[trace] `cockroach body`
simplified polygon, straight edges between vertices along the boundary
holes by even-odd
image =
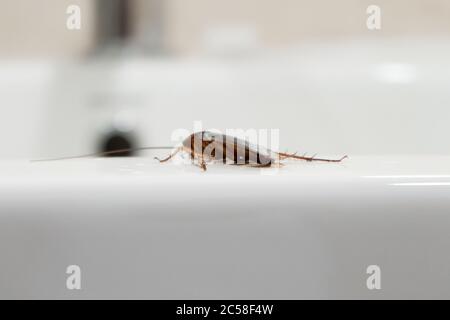
[[[340,159],[326,159],[296,155],[287,153],[273,152],[260,146],[253,146],[247,141],[228,135],[206,131],[201,131],[190,135],[183,141],[181,146],[175,149],[173,153],[166,158],[162,160],[155,158],[161,162],[165,162],[169,160],[179,152],[185,152],[189,154],[193,164],[197,158],[197,164],[204,170],[206,170],[206,161],[220,161],[225,164],[228,163],[238,165],[247,165],[255,167],[269,167],[276,164],[280,164],[280,160],[291,158],[302,160],[311,161],[340,162],[348,156],[345,156]]]

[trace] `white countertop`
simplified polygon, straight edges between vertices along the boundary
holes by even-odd
[[[24,160],[0,162],[0,298],[13,298],[258,298],[450,298],[450,156],[382,156],[364,157],[352,156],[340,164],[288,161],[281,169],[261,169],[210,164],[206,173],[191,165],[169,163],[159,164],[150,157],[85,159],[34,163]],[[79,264],[83,271],[83,289],[77,292],[65,290],[65,267],[70,264]],[[381,291],[370,291],[365,287],[366,267],[371,264],[380,265],[383,276]]]
[[[116,158],[90,158],[43,162],[31,162],[27,160],[14,160],[0,161],[0,186],[8,188],[21,183],[31,187],[37,184],[53,183],[68,184],[86,182],[97,184],[120,182],[128,185],[146,183],[152,184],[156,182],[175,187],[180,183],[191,184],[204,183],[221,184],[236,180],[240,182],[238,187],[256,182],[258,186],[263,181],[272,182],[311,183],[320,182],[326,180],[330,182],[343,181],[354,183],[382,183],[388,185],[401,185],[405,183],[443,182],[450,181],[450,156],[353,156],[339,164],[290,160],[283,161],[284,165],[279,168],[261,168],[216,164],[209,164],[206,173],[189,163],[183,163],[179,160],[171,163],[160,164],[150,157]]]

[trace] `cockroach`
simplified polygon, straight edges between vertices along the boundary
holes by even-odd
[[[220,161],[225,164],[229,163],[237,165],[246,165],[256,167],[269,167],[280,163],[280,161],[285,159],[290,158],[308,161],[337,162],[344,160],[347,156],[337,159],[328,159],[312,157],[300,156],[293,154],[278,152],[274,152],[260,146],[253,146],[247,141],[228,135],[206,131],[201,131],[190,135],[183,141],[181,146],[176,148],[174,152],[164,159],[155,158],[161,163],[168,161],[179,152],[185,152],[189,154],[193,164],[197,159],[197,165],[204,170],[206,170],[206,161]]]
[[[318,158],[314,156],[309,157],[305,155],[300,156],[295,153],[274,152],[268,149],[250,144],[247,140],[243,140],[233,136],[207,131],[200,131],[192,134],[183,140],[180,146],[176,147],[147,147],[123,149],[91,154],[72,157],[38,160],[34,161],[46,161],[59,160],[109,155],[131,151],[167,149],[175,149],[167,158],[161,159],[154,157],[161,163],[167,162],[180,152],[186,152],[190,157],[192,163],[198,166],[205,171],[207,170],[206,162],[221,162],[225,164],[243,165],[262,168],[276,165],[280,165],[282,160],[289,158],[308,161],[331,162],[339,163],[348,156],[344,156],[339,159],[330,159]]]

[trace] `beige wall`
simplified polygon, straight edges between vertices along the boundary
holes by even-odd
[[[128,0],[131,6],[130,15],[133,42],[139,45],[147,48],[158,49],[164,49],[164,44],[166,13],[165,9],[168,2],[167,0]]]
[[[211,44],[206,39],[216,38],[214,30],[226,30],[230,27],[246,32],[250,30],[257,44],[263,47],[280,47],[292,45],[309,40],[328,40],[352,37],[372,38],[398,36],[424,36],[445,35],[450,37],[450,0],[444,0],[275,0],[128,0],[135,5],[131,11],[132,29],[136,33],[133,37],[137,43],[147,45],[155,41],[173,53],[200,53],[208,49]],[[0,56],[69,56],[82,54],[90,50],[96,44],[95,33],[96,0],[2,0],[0,14]],[[74,32],[66,29],[66,9],[69,4],[79,4],[82,9],[82,30]],[[382,30],[370,33],[366,27],[366,9],[371,3],[382,7]],[[230,33],[231,38],[240,34]]]
[[[0,56],[20,57],[25,56],[42,57],[64,55],[77,55],[82,54],[89,50],[95,42],[95,26],[94,22],[95,10],[95,2],[92,0],[2,0],[0,14]],[[82,10],[82,28],[78,31],[69,31],[66,27],[66,21],[67,17],[66,10],[70,4],[75,4],[80,6]]]
[[[245,0],[168,0],[166,4],[166,36],[167,44],[174,52],[194,52],[203,50],[205,45],[204,38],[205,32],[211,28],[236,25],[246,27],[254,28],[261,44],[268,47],[289,45],[301,42],[305,40],[338,39],[349,37],[386,37],[393,36],[450,35],[450,0],[361,0]],[[366,8],[372,4],[380,5],[382,12],[382,30],[375,32],[369,32],[366,27]]]

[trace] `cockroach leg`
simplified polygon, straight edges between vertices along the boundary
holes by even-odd
[[[201,156],[197,156],[198,162],[197,164],[193,163],[204,171],[208,170],[207,169],[206,162],[202,158]]]
[[[191,150],[190,153],[191,160],[193,165],[197,166],[203,170],[204,171],[208,170],[207,169],[206,163],[204,160],[203,156],[196,153]],[[197,158],[197,163],[196,163],[195,159],[196,160]]]
[[[206,164],[204,158],[204,153],[202,152],[200,158],[199,156],[200,166],[205,172],[207,169]]]
[[[278,153],[278,154],[281,160],[281,157],[283,157],[283,159],[290,158],[308,161],[313,161],[332,162],[340,162],[345,159],[349,157],[346,155],[339,159],[330,159],[316,158],[315,155],[311,157],[306,157],[305,155],[301,156],[297,156],[296,154]]]
[[[174,152],[167,157],[168,158],[162,159],[162,160],[157,157],[153,158],[159,161],[161,163],[166,162],[172,158],[179,152],[183,149],[181,148],[177,148]]]
[[[293,153],[295,154],[290,155],[286,152],[287,153],[278,153],[278,156],[279,160],[283,160],[287,158],[292,156],[296,156],[297,152]]]

